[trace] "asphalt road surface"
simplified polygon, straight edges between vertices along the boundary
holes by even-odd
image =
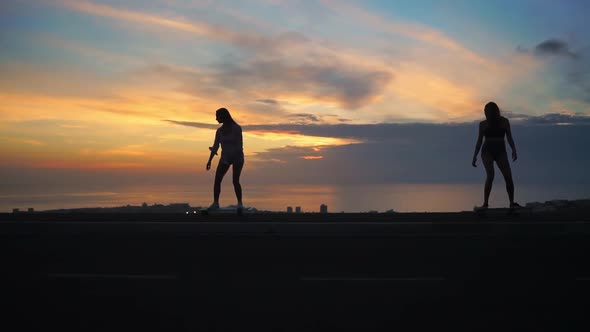
[[[108,221],[90,218],[65,221],[6,220],[0,221],[0,257],[2,264],[2,325],[16,327],[2,330],[93,331],[192,331],[213,330],[254,331],[401,330],[538,331],[588,331],[590,300],[590,221],[558,218],[483,220],[472,217],[444,218],[421,216],[418,221],[370,221],[371,216],[341,215],[339,221],[282,222],[280,216],[252,217],[246,222],[228,217],[190,222],[160,216],[150,221]]]

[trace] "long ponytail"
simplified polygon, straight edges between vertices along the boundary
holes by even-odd
[[[500,110],[498,106],[495,102],[490,102],[485,105],[484,110],[485,115],[486,119],[491,127],[495,127],[499,126],[501,117]]]

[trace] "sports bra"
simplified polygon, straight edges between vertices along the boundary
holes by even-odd
[[[484,136],[487,138],[504,138],[504,137],[506,133],[506,128],[502,126],[496,126],[492,127],[488,125],[484,130]]]

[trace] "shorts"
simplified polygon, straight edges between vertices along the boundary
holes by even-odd
[[[491,156],[493,160],[497,160],[506,159],[508,158],[507,151],[504,142],[485,142],[482,148],[482,153],[481,151],[482,156],[485,154]]]

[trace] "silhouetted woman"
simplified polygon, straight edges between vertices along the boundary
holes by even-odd
[[[214,200],[209,209],[215,209],[219,208],[219,199],[222,179],[231,165],[233,168],[233,183],[237,200],[237,205],[238,209],[242,209],[242,189],[239,181],[244,162],[242,130],[240,126],[235,122],[226,108],[221,108],[216,111],[216,120],[223,125],[217,129],[213,146],[208,149],[211,151],[206,167],[208,171],[211,167],[211,162],[214,156],[216,155],[220,145],[222,149],[221,157],[216,172],[214,186]]]
[[[505,180],[511,208],[521,206],[514,202],[514,185],[510,166],[504,140],[505,135],[512,150],[512,160],[517,161],[517,154],[515,144],[511,132],[509,120],[500,114],[500,110],[497,104],[491,101],[485,105],[484,111],[486,119],[479,124],[479,132],[472,163],[473,167],[477,167],[476,163],[478,154],[481,147],[481,157],[487,175],[484,190],[484,202],[481,208],[487,208],[489,203],[489,198],[494,178],[494,161],[495,161]],[[482,147],[482,141],[485,136]]]

